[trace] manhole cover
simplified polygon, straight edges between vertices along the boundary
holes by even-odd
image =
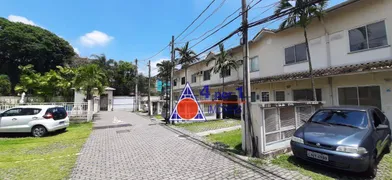
[[[115,132],[120,134],[121,133],[126,133],[131,131],[129,130],[119,130]]]
[[[130,124],[116,124],[118,125],[113,125],[101,126],[93,127],[93,129],[106,129],[113,128],[126,127],[133,126]]]

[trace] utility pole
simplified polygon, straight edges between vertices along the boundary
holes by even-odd
[[[138,96],[138,61],[139,60],[135,59],[136,71],[136,77],[135,92],[135,97],[136,111],[139,111]]]
[[[172,36],[171,47],[171,60],[172,64],[170,80],[170,100],[169,117],[167,118],[170,118],[170,116],[173,111],[173,88],[174,82],[173,77],[174,77],[175,59],[174,42],[174,36]]]
[[[248,8],[246,2],[246,0],[242,0],[242,28],[243,40],[242,38],[243,50],[243,89],[245,101],[244,104],[245,108],[243,108],[243,116],[245,127],[245,152],[249,155],[254,155],[253,148],[254,143],[253,142],[254,140],[252,134],[253,131],[250,112],[250,98],[249,93],[251,90],[250,86],[249,67],[249,60],[248,27]]]
[[[153,115],[151,113],[151,108],[150,95],[151,79],[151,60],[149,60],[148,65],[149,70],[148,77],[149,75],[148,82],[148,112],[149,116]]]

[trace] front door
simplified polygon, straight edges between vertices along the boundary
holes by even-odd
[[[2,116],[0,119],[0,132],[19,132],[18,127],[19,121],[17,120],[21,120],[21,118],[22,108],[15,108],[8,110],[3,113],[2,112]]]
[[[104,94],[100,96],[100,110],[103,111],[107,111],[108,109],[108,95],[106,94]]]

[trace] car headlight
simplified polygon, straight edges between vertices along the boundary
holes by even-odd
[[[304,144],[304,142],[302,138],[299,138],[294,136],[290,139],[293,141],[301,144]]]
[[[365,148],[361,147],[345,146],[338,146],[336,150],[337,151],[349,153],[362,154],[366,154],[367,152],[367,150]]]

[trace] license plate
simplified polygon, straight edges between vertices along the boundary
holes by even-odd
[[[307,151],[307,155],[308,157],[324,161],[329,161],[329,159],[328,155],[323,154],[315,152],[309,151]]]
[[[62,121],[60,122],[58,123],[60,124],[64,124],[66,122]]]

